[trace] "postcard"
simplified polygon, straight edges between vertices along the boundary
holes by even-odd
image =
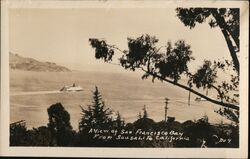
[[[0,125],[1,129],[0,156],[42,156],[75,157],[179,158],[247,158],[248,140],[248,87],[249,1],[154,1],[150,0],[132,1],[58,1],[2,0],[1,5],[1,94]]]

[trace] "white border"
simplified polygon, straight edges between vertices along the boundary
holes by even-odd
[[[159,0],[155,1],[151,0],[139,1],[76,1],[43,0],[45,1],[39,0],[34,1],[32,0],[2,0],[1,3],[1,96],[0,119],[0,155],[9,156],[51,156],[74,157],[131,157],[135,158],[137,157],[154,158],[156,157],[165,158],[169,157],[174,158],[187,157],[226,158],[247,158],[248,142],[248,63],[248,47],[249,36],[248,38],[249,30],[249,3],[246,1],[206,1],[204,0],[200,1],[196,0],[180,1],[165,1]],[[39,147],[9,147],[9,66],[8,62],[9,60],[8,17],[8,9],[11,8],[168,8],[173,7],[229,7],[240,8],[241,12],[240,29],[240,40],[241,44],[240,61],[241,65],[240,74],[240,106],[241,104],[240,113],[240,148],[210,148],[206,149],[192,148],[79,148]]]

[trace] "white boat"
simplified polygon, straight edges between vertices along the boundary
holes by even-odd
[[[194,101],[199,101],[197,102],[202,101],[206,101],[206,99],[199,97],[198,97],[194,99],[196,100]]]
[[[195,100],[195,101],[199,102],[202,101],[206,101],[208,100],[201,97],[196,97]],[[213,99],[213,96],[206,96],[208,97],[212,99]]]
[[[65,86],[59,90],[62,91],[67,91],[72,92],[79,91],[83,91],[83,88],[79,86],[76,86],[75,83],[71,86]]]

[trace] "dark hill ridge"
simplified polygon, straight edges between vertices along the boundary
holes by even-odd
[[[32,58],[23,57],[17,54],[10,53],[10,62],[9,60],[10,69],[14,69],[21,70],[29,71],[46,72],[71,72],[71,70],[63,66],[60,66],[55,63],[49,62],[44,62],[38,61]]]

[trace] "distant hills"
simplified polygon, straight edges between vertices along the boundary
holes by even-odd
[[[63,66],[57,65],[56,63],[50,62],[43,62],[33,59],[34,58],[23,57],[17,54],[11,53],[10,54],[10,62],[9,60],[10,69],[14,69],[21,70],[29,71],[46,72],[71,72],[71,70]]]

